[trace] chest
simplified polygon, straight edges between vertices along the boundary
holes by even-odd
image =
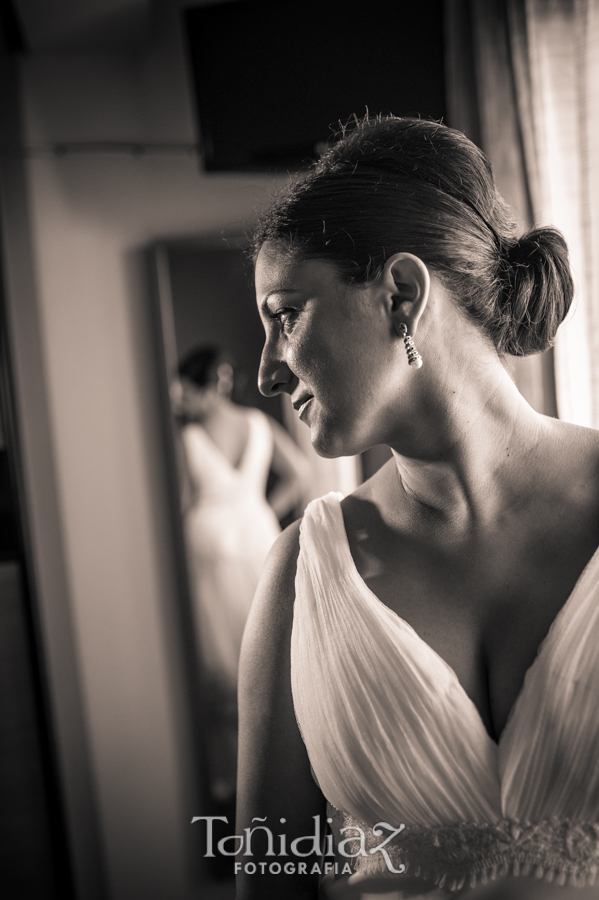
[[[463,688],[476,706],[490,736],[498,741],[522,687],[525,676],[549,630],[571,596],[581,574],[596,549],[597,535],[582,530],[570,536],[569,540],[554,540],[549,536],[522,533],[513,540],[490,539],[459,548],[441,549],[380,531],[367,536],[350,525],[347,533],[351,552],[359,574],[378,599],[408,623],[416,632],[455,672]]]

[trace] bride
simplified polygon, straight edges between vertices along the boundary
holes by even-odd
[[[505,356],[536,353],[550,346],[571,302],[573,290],[566,247],[560,233],[544,227],[518,237],[512,214],[496,191],[487,159],[462,134],[429,121],[388,117],[359,122],[264,214],[255,236],[256,290],[266,334],[259,385],[266,396],[286,391],[322,457],[355,454],[381,442],[389,445],[393,458],[353,494],[324,496],[279,537],[263,573],[244,638],[240,676],[240,741],[238,835],[247,835],[244,853],[237,858],[238,900],[360,895],[381,890],[395,897],[479,896],[514,898],[552,897],[577,887],[576,896],[597,895],[593,887],[599,867],[599,550],[599,434],[535,413],[518,392],[504,366]]]

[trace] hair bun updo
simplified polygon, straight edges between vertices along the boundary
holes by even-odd
[[[544,227],[532,230],[502,249],[500,263],[500,278],[503,284],[501,292],[498,297],[499,311],[497,323],[496,345],[500,351],[517,356],[524,356],[545,350],[553,344],[558,328],[568,313],[573,298],[574,288],[569,266],[568,251],[563,235],[554,228]]]
[[[573,292],[566,245],[560,233],[551,228],[538,228],[519,238],[516,218],[497,190],[490,163],[479,148],[461,133],[436,122],[408,117],[376,116],[354,121],[322,157],[284,189],[257,223],[252,244],[254,261],[262,245],[268,241],[292,258],[330,260],[340,277],[350,284],[367,284],[383,270],[386,260],[397,250],[415,254],[439,278],[465,316],[475,322],[499,353],[523,356],[549,348],[571,304]]]

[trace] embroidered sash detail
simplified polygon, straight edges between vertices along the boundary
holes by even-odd
[[[327,808],[336,847],[343,841],[344,854],[339,855],[339,861],[349,862],[352,872],[401,879],[401,874],[418,877],[450,893],[466,886],[473,887],[507,875],[524,876],[530,875],[549,882],[580,887],[595,885],[599,871],[599,823],[575,822],[554,818],[527,825],[508,819],[489,824],[465,823],[427,827],[407,827],[387,842],[387,837],[400,827],[400,823],[381,823],[372,827],[328,804]]]

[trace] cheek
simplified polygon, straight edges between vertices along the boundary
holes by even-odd
[[[288,365],[300,380],[304,380],[311,386],[315,386],[315,381],[321,381],[325,375],[330,357],[330,352],[322,338],[320,330],[304,326],[298,326],[291,335],[288,346],[287,359]]]
[[[363,393],[372,367],[370,358],[372,348],[368,339],[368,324],[348,316],[328,316],[324,314],[300,320],[290,336],[287,351],[287,363],[292,371],[330,405],[338,408],[350,396],[355,403],[358,395]]]

